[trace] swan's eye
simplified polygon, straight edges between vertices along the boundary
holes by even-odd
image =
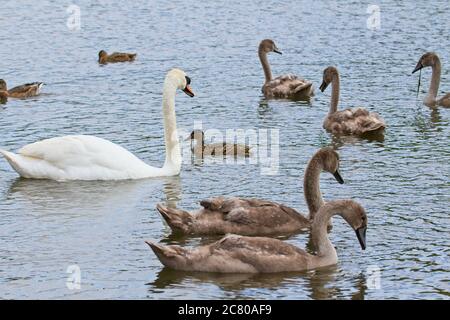
[[[185,76],[187,85],[189,85],[191,83],[191,79],[187,76]]]

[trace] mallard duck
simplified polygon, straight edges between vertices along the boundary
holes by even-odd
[[[106,51],[102,50],[99,53],[99,63],[101,64],[114,63],[121,62],[134,61],[137,55],[136,53],[123,53],[115,52],[111,54],[108,55]]]
[[[258,49],[258,53],[263,69],[265,76],[265,82],[262,88],[262,91],[266,98],[273,98],[296,99],[302,100],[303,99],[308,99],[315,94],[314,93],[312,82],[306,80],[292,74],[288,74],[276,77],[273,80],[270,66],[268,62],[267,55],[270,52],[274,52],[281,55],[282,53],[271,39],[266,39],[261,41]]]
[[[44,84],[43,82],[36,82],[28,83],[23,85],[17,86],[13,88],[8,90],[7,87],[5,80],[1,79],[0,80],[0,91],[4,91],[8,93],[6,95],[7,97],[16,98],[26,98],[36,96],[40,94],[41,89]],[[5,92],[3,95],[5,96]]]

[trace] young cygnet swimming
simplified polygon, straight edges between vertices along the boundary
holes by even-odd
[[[187,139],[191,141],[191,149],[196,157],[213,156],[222,156],[226,155],[237,156],[242,156],[247,157],[251,155],[250,147],[248,145],[222,142],[217,143],[205,144],[205,133],[201,130],[197,129],[193,130]],[[192,145],[192,141],[195,141],[195,145]]]
[[[441,106],[446,108],[450,108],[450,93],[447,93],[438,99],[437,96],[439,89],[441,73],[441,63],[439,58],[437,54],[433,52],[427,52],[421,57],[412,73],[414,73],[426,67],[432,67],[432,74],[431,81],[427,96],[424,98],[423,102],[426,106],[431,107]]]
[[[266,98],[273,98],[296,99],[302,100],[307,99],[314,95],[312,83],[293,74],[288,74],[277,77],[273,79],[271,69],[268,61],[267,54],[270,52],[281,54],[283,53],[278,49],[273,40],[269,39],[261,40],[258,50],[258,53],[263,69],[265,76],[265,82],[262,88],[262,91]]]
[[[376,113],[370,112],[363,108],[359,108],[347,109],[340,111],[337,110],[339,98],[340,84],[339,74],[337,68],[333,67],[329,67],[324,70],[323,77],[323,81],[320,87],[320,89],[323,93],[331,82],[332,90],[330,108],[329,112],[324,121],[323,124],[324,129],[334,134],[353,135],[361,136],[367,134],[371,134],[382,133],[386,126],[384,120]]]
[[[137,55],[136,53],[125,53],[115,52],[111,54],[108,55],[106,51],[102,50],[99,53],[99,58],[98,62],[101,64],[114,63],[121,62],[134,61]]]
[[[22,98],[27,98],[39,95],[42,87],[45,84],[42,82],[38,82],[28,83],[23,85],[17,86],[13,88],[8,90],[7,87],[5,80],[1,79],[0,80],[0,92],[2,92],[3,100],[9,98],[7,97],[15,98],[24,99]]]
[[[183,210],[165,207],[160,204],[156,205],[158,210],[174,232],[185,234],[205,235],[224,234],[231,233],[251,236],[264,235],[270,236],[279,235],[287,235],[299,232],[310,227],[310,220],[314,218],[315,214],[324,203],[320,190],[320,175],[322,171],[331,172],[339,183],[344,183],[339,171],[339,154],[329,147],[318,150],[309,162],[304,175],[304,194],[309,210],[309,216],[302,215],[294,209],[281,204],[265,200],[234,197],[230,198],[218,197],[200,201],[202,208],[196,212],[188,212]]]
[[[338,257],[335,249],[328,237],[327,225],[332,216],[339,215],[348,223],[355,232],[362,249],[366,249],[366,240],[367,218],[364,208],[354,200],[335,200],[325,204],[319,209],[311,227],[311,239],[317,254],[311,254],[291,244],[273,238],[257,237],[250,237],[235,235],[228,235],[218,241],[211,244],[189,249],[174,245],[167,246],[146,241],[163,265],[175,270],[226,273],[270,273],[303,271],[333,265],[338,262]]]

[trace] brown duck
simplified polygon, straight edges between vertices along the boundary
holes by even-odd
[[[107,52],[103,50],[101,50],[98,55],[99,55],[99,60],[97,61],[101,64],[114,63],[123,62],[134,61],[137,55],[136,53],[123,53],[115,52],[111,54],[107,54]]]
[[[1,79],[0,80],[0,91],[3,92],[3,96],[14,98],[26,98],[36,96],[40,94],[41,89],[44,84],[43,82],[38,82],[28,83],[23,85],[17,86],[13,88],[8,90],[7,87],[5,80]]]
[[[205,144],[205,135],[203,131],[197,129],[192,131],[190,135],[187,139],[191,141],[191,149],[196,157],[213,156],[226,156],[224,155],[249,157],[251,154],[251,147],[247,145],[242,144],[238,144],[223,142],[209,144]],[[192,141],[195,141],[195,145],[192,147]]]
[[[348,223],[355,232],[362,249],[366,249],[366,240],[367,218],[364,208],[356,202],[351,200],[337,200],[326,203],[319,209],[311,227],[311,237],[313,246],[316,250],[316,254],[311,254],[293,245],[274,238],[258,237],[250,237],[235,235],[228,235],[218,241],[211,244],[190,249],[174,245],[167,246],[146,241],[163,265],[175,270],[226,273],[264,273],[293,272],[313,269],[336,264],[338,260],[337,252],[328,237],[327,226],[332,216],[339,215]]]

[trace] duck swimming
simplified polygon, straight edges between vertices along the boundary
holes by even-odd
[[[441,73],[441,63],[439,57],[436,53],[432,52],[427,52],[420,58],[415,68],[412,73],[414,73],[424,68],[428,67],[432,67],[432,74],[431,81],[427,96],[424,98],[423,103],[427,106],[432,108],[437,106],[441,106],[446,108],[450,108],[450,93],[447,93],[438,99],[437,96],[439,89]]]
[[[7,98],[7,97],[23,99],[23,98],[27,98],[39,95],[42,87],[45,84],[42,82],[34,82],[14,87],[13,88],[8,90],[7,87],[5,80],[1,79],[0,80],[0,91],[3,92],[3,99]]]
[[[217,143],[205,144],[205,133],[201,130],[197,129],[192,131],[188,138],[191,142],[195,140],[195,145],[190,147],[192,151],[197,157],[212,156],[223,156],[227,155],[236,156],[241,156],[248,157],[251,153],[249,145],[221,142]]]
[[[125,53],[115,52],[111,54],[107,54],[107,52],[103,50],[101,50],[98,55],[99,55],[99,61],[98,59],[99,64],[115,63],[122,62],[134,61],[137,55],[136,53]]]

